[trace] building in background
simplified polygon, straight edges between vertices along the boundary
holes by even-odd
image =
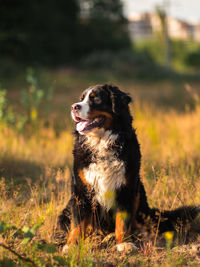
[[[139,14],[129,17],[129,24],[128,26],[130,34],[132,40],[137,41],[143,39],[152,39],[154,35],[156,32],[160,32],[162,28],[161,23],[159,16],[155,13],[142,13],[144,14]],[[193,24],[186,21],[184,21],[170,17],[167,18],[168,26],[168,30],[169,36],[173,39],[179,39],[189,41],[187,40],[192,40],[200,42],[200,24]]]

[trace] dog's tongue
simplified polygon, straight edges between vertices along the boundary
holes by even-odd
[[[87,126],[89,123],[89,121],[82,121],[76,124],[76,130],[79,132],[85,131],[84,130]]]

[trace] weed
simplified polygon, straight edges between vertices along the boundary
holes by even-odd
[[[51,103],[54,88],[53,87],[49,87],[49,88],[45,90],[40,88],[36,76],[35,77],[34,72],[32,69],[28,69],[27,77],[26,78],[29,85],[28,89],[22,91],[21,96],[21,103],[25,110],[27,123],[31,124],[31,126],[35,129],[37,129],[39,125],[40,120],[39,119],[39,111],[43,111],[43,113],[47,115],[49,113],[50,109],[50,101]]]
[[[8,101],[6,97],[7,92],[6,89],[2,89],[0,86],[0,124],[3,125],[7,124],[8,125],[13,125],[15,122],[15,116],[11,108],[8,107]]]

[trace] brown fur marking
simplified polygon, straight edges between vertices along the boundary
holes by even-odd
[[[101,116],[102,115],[106,117],[104,124],[103,128],[104,127],[106,129],[110,129],[112,124],[112,115],[110,113],[102,111],[94,110],[95,111],[91,111],[89,114],[89,119],[92,119],[98,116]]]
[[[85,217],[83,221],[81,221],[81,223],[76,226],[75,226],[73,222],[71,224],[71,229],[68,237],[67,244],[75,244],[82,235],[83,239],[87,233],[90,232],[91,232],[92,227],[91,222],[92,215],[90,213],[90,215]]]
[[[123,242],[126,232],[125,218],[122,218],[126,216],[124,216],[124,212],[117,212],[116,215],[116,221],[115,230],[116,240],[118,244]]]
[[[70,232],[69,235],[67,242],[67,244],[75,244],[78,238],[79,236],[80,238],[81,228],[79,224],[77,227],[73,228],[71,223],[71,227],[72,227]]]
[[[80,170],[78,173],[79,176],[82,182],[86,185],[88,185],[88,183],[85,178],[83,170]]]

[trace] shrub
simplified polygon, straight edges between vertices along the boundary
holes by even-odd
[[[200,47],[198,50],[190,52],[186,57],[185,60],[186,64],[191,67],[195,69],[200,69]]]
[[[113,72],[113,73],[122,75],[126,78],[151,79],[157,79],[166,78],[170,76],[174,75],[174,73],[161,66],[155,62],[150,54],[146,51],[140,51],[122,50],[117,52],[109,51],[97,51],[91,54],[86,57],[82,58],[81,63],[82,67],[87,68],[91,70],[96,69],[100,69]]]

